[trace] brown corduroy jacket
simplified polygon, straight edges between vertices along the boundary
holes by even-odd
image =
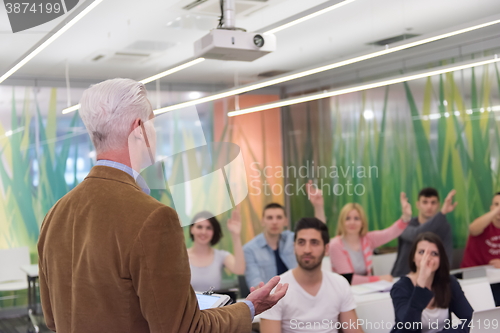
[[[200,311],[195,294],[190,285],[190,271],[183,233],[176,212],[143,192],[131,176],[121,170],[104,166],[94,166],[84,181],[57,202],[44,219],[38,244],[40,287],[42,306],[47,325],[51,330],[63,333],[142,333],[184,332],[242,333],[251,331],[251,315],[247,304],[240,303],[222,308]]]

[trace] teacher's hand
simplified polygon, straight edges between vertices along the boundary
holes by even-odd
[[[275,305],[281,298],[285,296],[288,288],[288,283],[282,284],[278,284],[280,280],[280,276],[275,276],[265,285],[261,282],[258,288],[251,287],[252,292],[247,296],[246,300],[250,301],[253,303],[255,310],[255,316],[269,309]],[[273,294],[269,293],[276,287]]]

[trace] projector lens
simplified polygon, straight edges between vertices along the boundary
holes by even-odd
[[[264,38],[260,35],[258,34],[254,36],[253,41],[256,46],[260,48],[261,47],[264,45]]]

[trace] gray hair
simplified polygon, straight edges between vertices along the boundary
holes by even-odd
[[[152,108],[147,98],[147,91],[142,83],[129,79],[118,78],[105,81],[92,86],[84,92],[80,102],[81,106],[79,112],[97,152],[100,153],[123,148],[127,146],[132,123],[139,117],[145,123],[149,118]]]

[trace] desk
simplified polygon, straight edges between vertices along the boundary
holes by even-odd
[[[363,331],[366,333],[389,333],[393,326],[395,321],[394,310],[392,300],[390,296],[390,292],[376,292],[360,295],[353,294],[356,304],[356,312],[358,319],[363,320]]]
[[[483,266],[477,266],[465,268],[458,269],[450,271],[450,275],[462,274],[464,280],[478,278],[486,277],[490,284],[500,283],[500,269],[495,268],[491,265],[485,265]]]
[[[36,284],[38,279],[39,274],[38,267],[38,263],[33,265],[27,265],[21,266],[21,270],[25,272],[27,276],[28,282],[28,310],[31,310],[35,315],[37,312],[37,305],[36,307],[37,299],[37,288]]]
[[[500,269],[495,268],[491,267],[492,268],[488,267],[487,269],[486,267],[486,276],[490,284],[495,284],[500,283]]]
[[[28,282],[28,311],[29,321],[33,327],[28,327],[28,333],[32,332],[36,333],[40,332],[38,321],[35,316],[37,312],[37,282],[39,275],[38,264],[31,265],[25,265],[21,266],[21,270],[25,272],[27,276]]]

